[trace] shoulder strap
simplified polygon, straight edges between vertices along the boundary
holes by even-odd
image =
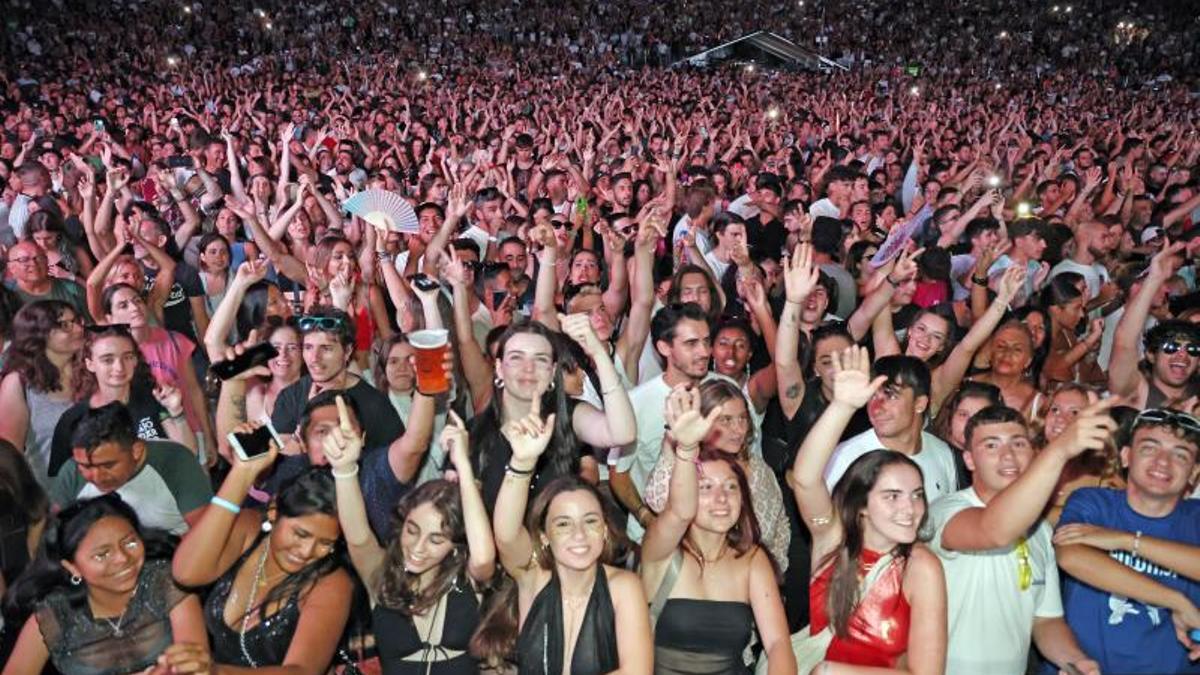
[[[871,569],[861,583],[859,597],[864,598],[874,584],[891,565],[896,559],[889,553],[882,556]]]
[[[650,615],[652,627],[656,625],[659,616],[663,610],[680,572],[682,564],[682,553],[677,549],[670,559],[667,570],[650,605]]]

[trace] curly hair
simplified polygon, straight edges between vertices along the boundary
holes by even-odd
[[[46,355],[48,339],[50,332],[58,328],[63,315],[67,312],[71,312],[82,318],[70,304],[56,300],[39,300],[23,306],[15,315],[12,325],[12,338],[1,378],[13,372],[18,373],[24,385],[33,391],[48,393],[60,390],[65,383],[61,381],[59,370]]]
[[[398,504],[393,521],[393,536],[386,547],[385,558],[377,577],[377,595],[379,604],[411,616],[423,613],[435,605],[464,575],[469,551],[458,485],[445,480],[435,480],[423,484],[405,496]],[[407,572],[404,565],[405,553],[402,546],[402,529],[412,511],[424,504],[430,504],[441,516],[443,534],[447,536],[453,547],[450,552],[437,566],[438,570],[432,581],[423,589],[417,589],[418,575]]]

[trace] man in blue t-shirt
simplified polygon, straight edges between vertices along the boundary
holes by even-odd
[[[1084,651],[1099,662],[1103,673],[1200,673],[1200,644],[1187,635],[1200,626],[1200,501],[1183,499],[1197,475],[1197,453],[1200,449],[1200,420],[1171,410],[1153,409],[1142,412],[1135,420],[1128,445],[1121,449],[1120,458],[1128,473],[1126,489],[1086,488],[1076,490],[1067,501],[1054,538],[1058,561],[1063,573],[1063,603],[1067,621]]]

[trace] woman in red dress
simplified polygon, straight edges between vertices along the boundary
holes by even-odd
[[[866,404],[885,382],[882,376],[872,381],[869,374],[870,358],[865,347],[852,347],[834,358],[833,400],[806,437],[793,468],[794,491],[801,515],[813,537],[813,571],[810,592],[811,625],[792,639],[801,671],[822,675],[890,672],[941,675],[944,671],[947,632],[945,582],[939,559],[917,540],[927,517],[921,469],[906,455],[891,450],[875,450],[854,461],[830,494],[823,473],[840,435],[856,410]]]

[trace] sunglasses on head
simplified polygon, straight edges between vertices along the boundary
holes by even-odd
[[[1167,424],[1195,434],[1200,434],[1200,420],[1191,415],[1163,408],[1145,410],[1138,414],[1134,421],[1132,428],[1136,430],[1142,423]]]
[[[331,332],[340,330],[344,324],[344,320],[340,317],[315,315],[307,315],[300,317],[297,321],[297,326],[301,332],[308,332],[314,330],[327,331]]]
[[[1188,342],[1181,342],[1174,340],[1166,340],[1160,344],[1159,349],[1162,353],[1170,355],[1175,353],[1182,349],[1186,349],[1186,353],[1192,357],[1200,357],[1200,343]]]

